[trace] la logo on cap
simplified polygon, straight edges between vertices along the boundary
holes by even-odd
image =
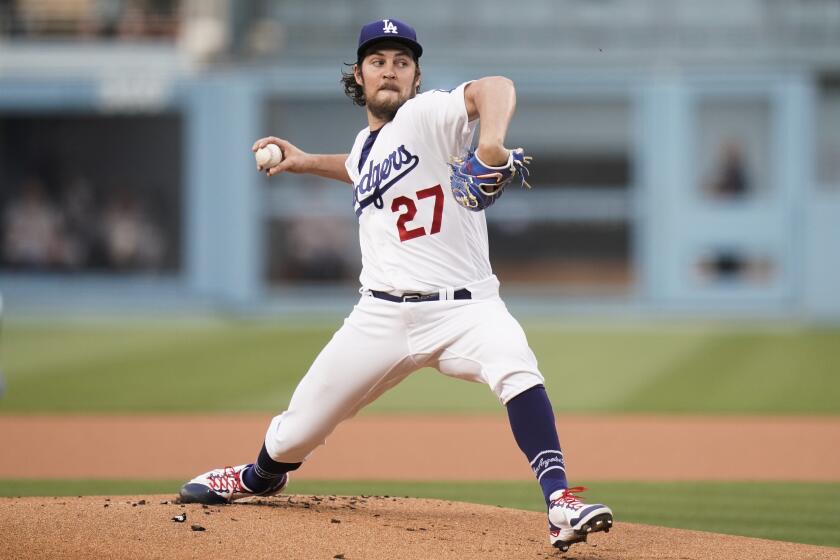
[[[388,19],[383,19],[384,26],[382,31],[385,33],[389,33],[398,34],[398,29],[395,24],[394,24]]]

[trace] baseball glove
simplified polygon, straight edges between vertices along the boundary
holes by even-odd
[[[451,188],[457,202],[470,211],[481,211],[492,205],[496,200],[500,198],[506,186],[514,180],[518,174],[521,180],[521,186],[531,188],[527,181],[530,172],[526,166],[531,163],[531,157],[525,156],[522,148],[511,150],[507,163],[499,167],[488,166],[481,162],[475,153],[471,151],[463,158],[454,158],[450,164],[450,178]]]

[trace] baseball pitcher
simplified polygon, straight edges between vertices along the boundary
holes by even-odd
[[[275,143],[285,156],[280,163],[263,171],[270,175],[306,172],[350,184],[354,212],[358,218],[362,263],[360,300],[312,365],[295,390],[287,409],[272,420],[255,463],[212,470],[187,482],[180,491],[182,502],[227,503],[243,497],[278,494],[287,484],[290,474],[344,421],[421,367],[433,367],[445,375],[487,384],[507,410],[514,438],[529,462],[546,500],[551,544],[564,551],[593,532],[610,530],[613,520],[611,509],[602,504],[585,504],[578,495],[583,489],[569,487],[552,409],[536,359],[518,322],[510,315],[499,295],[499,283],[489,263],[487,226],[483,210],[495,202],[513,180],[526,186],[528,158],[521,149],[510,150],[503,144],[516,104],[514,84],[504,77],[485,77],[453,88],[419,93],[421,46],[411,26],[391,18],[365,24],[360,33],[356,64],[342,77],[346,94],[367,112],[369,126],[358,133],[349,154],[321,155],[306,153],[284,139],[269,137],[256,141],[253,151]],[[481,125],[475,152],[470,150],[478,121]]]

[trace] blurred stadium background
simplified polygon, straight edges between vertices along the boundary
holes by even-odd
[[[0,285],[9,313],[142,311],[345,312],[354,300],[359,264],[354,218],[344,189],[317,178],[285,177],[268,180],[255,172],[249,145],[265,134],[282,135],[309,151],[344,152],[364,122],[364,114],[343,97],[338,81],[341,62],[351,62],[359,26],[384,14],[412,22],[426,48],[423,88],[446,87],[490,73],[514,78],[520,100],[509,143],[524,146],[535,156],[533,192],[509,192],[504,203],[488,212],[493,262],[514,311],[542,313],[566,309],[618,313],[838,321],[840,315],[840,4],[835,0],[527,0],[511,10],[506,2],[447,2],[288,2],[261,0],[5,0],[0,3]]]

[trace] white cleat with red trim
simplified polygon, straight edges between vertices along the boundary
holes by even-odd
[[[259,493],[253,492],[242,483],[242,472],[253,465],[249,464],[233,467],[226,467],[209,471],[194,478],[185,484],[180,491],[180,503],[225,504],[242,498],[258,496],[270,496],[280,493],[285,487],[289,479],[288,472],[279,478],[268,490]]]
[[[591,533],[603,531],[608,532],[613,526],[613,515],[610,508],[602,504],[585,504],[576,494],[584,491],[585,487],[575,487],[557,491],[551,495],[548,511],[550,536],[550,543],[563,552],[567,552],[571,544],[586,541],[587,536]]]

